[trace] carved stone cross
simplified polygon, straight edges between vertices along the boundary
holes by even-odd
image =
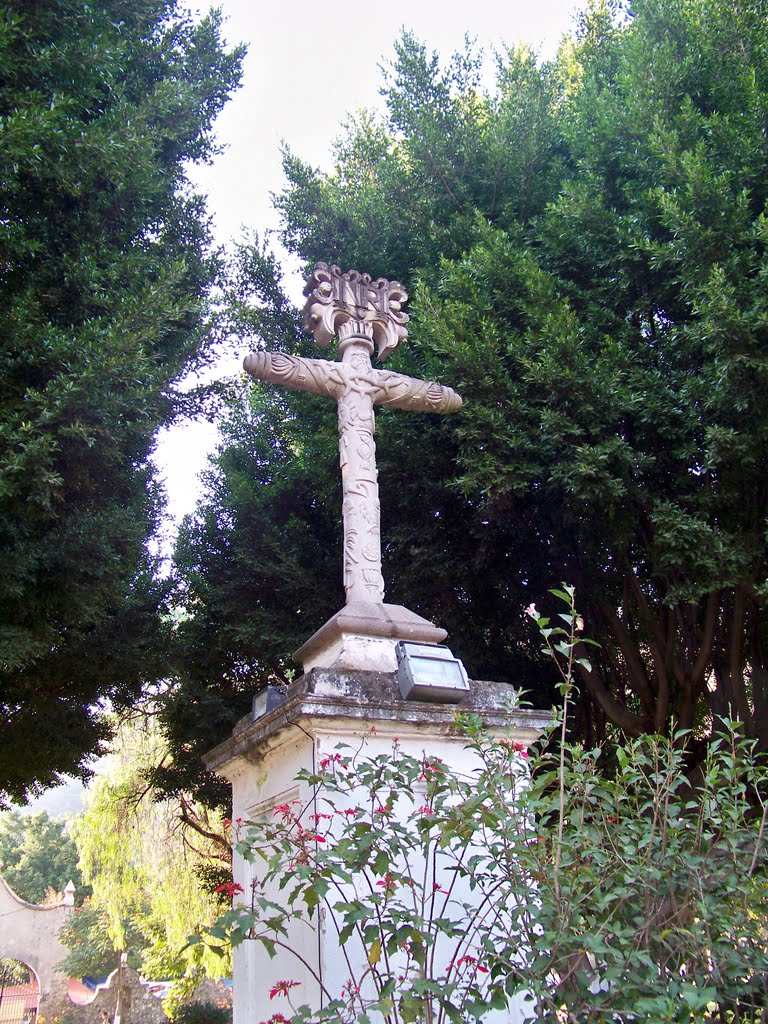
[[[256,352],[246,357],[243,368],[255,378],[297,389],[329,396],[337,402],[343,501],[344,549],[344,582],[347,605],[359,602],[383,604],[384,584],[381,569],[380,511],[375,453],[375,406],[434,413],[448,413],[460,409],[462,398],[448,387],[372,367],[371,360],[375,342],[379,359],[385,359],[406,337],[408,316],[401,309],[408,296],[400,284],[353,271],[342,274],[339,268],[319,262],[309,278],[304,293],[308,297],[304,312],[305,329],[324,347],[338,335],[340,361],[301,358],[280,353]]]

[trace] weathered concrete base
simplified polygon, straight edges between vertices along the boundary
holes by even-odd
[[[390,753],[395,736],[403,753],[419,758],[426,754],[440,759],[458,774],[469,775],[477,768],[476,754],[466,749],[466,739],[455,723],[456,705],[403,700],[394,672],[361,671],[315,667],[289,686],[284,703],[267,712],[247,717],[237,725],[231,738],[213,750],[205,759],[208,767],[230,781],[233,789],[233,818],[248,821],[271,815],[274,806],[298,800],[305,807],[313,796],[307,784],[295,780],[302,767],[311,772],[325,756],[333,756],[340,743],[356,748],[365,743],[364,757]],[[279,949],[272,960],[258,943],[246,942],[234,952],[234,1024],[268,1020],[278,1008],[268,995],[279,980],[294,979],[302,985],[293,992],[294,1002],[320,1006],[321,994],[311,973],[287,950]],[[532,742],[546,725],[549,715],[515,707],[513,689],[505,684],[471,681],[471,691],[458,706],[459,710],[480,714],[489,732],[525,744]],[[326,915],[322,914],[296,926],[287,943],[324,979],[327,987],[339,988],[350,976],[333,927]],[[243,888],[246,901],[255,868],[234,855],[234,880]],[[515,1024],[523,1016],[512,1010],[503,1016],[504,1024]]]
[[[363,671],[396,672],[395,644],[400,640],[440,645],[447,635],[445,630],[419,615],[399,605],[358,601],[347,604],[312,635],[293,655],[295,661],[301,664],[305,673],[315,668],[328,668]]]

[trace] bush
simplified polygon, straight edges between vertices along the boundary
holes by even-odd
[[[471,777],[460,777],[433,756],[409,757],[395,742],[390,753],[366,757],[361,749],[342,748],[299,778],[312,787],[312,800],[275,807],[273,818],[244,825],[237,852],[249,862],[264,864],[247,901],[225,913],[211,932],[214,941],[259,942],[270,952],[289,947],[290,924],[324,907],[346,952],[351,977],[324,983],[325,1007],[294,1006],[295,981],[280,981],[271,996],[288,1001],[295,1022],[471,1022],[515,1002],[530,1022],[645,1022],[763,1022],[768,1004],[768,897],[764,848],[768,770],[734,723],[725,722],[710,747],[695,789],[686,774],[686,738],[645,737],[619,746],[611,773],[601,771],[601,749],[587,750],[565,740],[573,666],[586,652],[571,587],[557,593],[567,601],[564,630],[529,609],[562,673],[563,707],[551,726],[559,743],[531,757],[518,743],[488,737],[477,718],[460,722],[478,765]]]
[[[175,1008],[172,1018],[173,1024],[231,1024],[232,1018],[232,1013],[230,1008],[220,1006],[213,1002],[208,1001],[204,1002],[194,1002],[182,1004]]]

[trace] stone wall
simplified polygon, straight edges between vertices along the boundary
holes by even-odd
[[[193,991],[190,997],[184,1000],[185,1003],[209,1003],[221,1008],[232,1009],[232,989],[222,981],[208,978],[200,982]]]
[[[4,879],[0,878],[0,958],[18,959],[32,969],[39,986],[39,996],[42,1001],[62,989],[66,990],[66,980],[55,969],[67,952],[58,939],[58,933],[68,919],[73,910],[72,899],[68,897],[59,904],[51,906],[39,906],[25,902],[16,895]]]

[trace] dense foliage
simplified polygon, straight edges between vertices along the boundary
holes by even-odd
[[[170,1019],[175,1024],[231,1024],[232,1016],[231,1009],[212,1002],[191,1002],[180,1004],[175,1010]]]
[[[220,815],[211,815],[185,798],[163,802],[152,784],[152,772],[168,755],[153,716],[138,716],[117,728],[108,763],[87,789],[85,811],[74,821],[72,829],[84,880],[92,887],[93,897],[71,921],[63,937],[69,951],[65,966],[71,973],[101,975],[106,965],[117,966],[119,952],[127,953],[128,963],[148,977],[163,978],[225,974],[228,966],[212,956],[200,957],[201,950],[185,950],[187,936],[216,915],[221,899],[214,889],[229,874],[231,855],[227,828]]]
[[[21,899],[34,904],[42,903],[48,893],[58,894],[59,900],[68,883],[72,881],[80,897],[83,887],[78,865],[78,853],[65,821],[49,817],[46,812],[25,815],[18,811],[0,812],[0,875]]]
[[[583,666],[578,728],[590,740],[614,723],[628,735],[710,727],[714,715],[740,719],[762,749],[768,747],[768,671],[765,616],[768,425],[766,406],[766,201],[768,197],[768,23],[760,0],[633,0],[621,8],[595,0],[553,63],[541,65],[524,49],[502,53],[494,92],[480,90],[478,61],[468,52],[444,69],[414,38],[404,35],[384,86],[385,115],[355,118],[337,148],[335,170],[323,174],[287,154],[288,187],[279,199],[286,245],[307,263],[323,259],[401,280],[414,292],[409,348],[391,359],[393,367],[455,385],[466,402],[461,414],[441,420],[382,414],[377,429],[387,596],[437,620],[475,678],[503,678],[529,688],[534,702],[549,701],[547,669],[523,628],[519,609],[565,574],[578,585],[588,630],[602,645],[589,670]],[[253,685],[284,671],[291,645],[320,623],[325,610],[309,605],[335,585],[332,606],[342,604],[336,559],[328,569],[327,544],[340,545],[333,409],[258,386],[250,403],[238,399],[203,509],[185,531],[179,562],[191,616],[183,631],[202,645],[226,621],[226,646],[205,643],[209,679],[224,664]],[[269,259],[253,244],[242,251],[232,306],[235,328],[252,344],[297,350],[297,328]],[[198,699],[194,667],[187,668],[181,693]],[[255,579],[262,597],[253,608],[243,597]],[[196,741],[190,730],[178,739],[191,751]]]
[[[105,911],[89,898],[76,908],[60,932],[59,937],[68,953],[60,965],[61,972],[68,977],[82,978],[87,977],[99,980],[106,978],[118,967],[119,959],[109,932],[109,920]],[[136,969],[140,967],[147,940],[139,924],[129,920],[126,927],[126,961],[129,967]]]
[[[150,462],[155,431],[181,409],[173,384],[205,352],[204,299],[215,272],[203,200],[191,192],[184,168],[213,155],[212,121],[238,82],[241,53],[223,48],[217,13],[195,22],[172,0],[106,0],[92,5],[79,0],[8,0],[0,5],[0,447],[0,538],[4,567],[0,584],[0,800],[16,799],[56,781],[59,772],[77,773],[106,732],[97,705],[105,697],[118,708],[163,669],[164,636],[157,612],[165,593],[154,581],[146,544],[158,521],[159,499]]]
[[[27,966],[20,961],[7,958],[0,960],[0,991],[4,990],[6,986],[21,985],[31,984],[33,977],[32,973]]]

